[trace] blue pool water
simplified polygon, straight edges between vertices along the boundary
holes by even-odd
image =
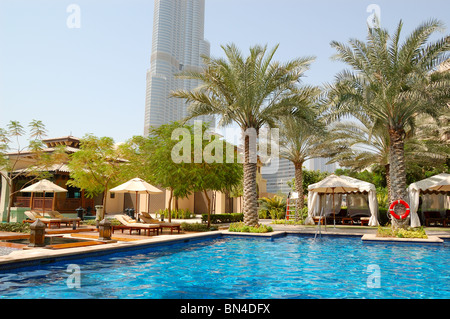
[[[291,235],[271,240],[239,237],[222,237],[194,242],[176,244],[94,258],[74,260],[46,265],[0,272],[0,298],[105,298],[224,299],[240,299],[333,298],[421,298],[450,299],[450,248],[448,244],[438,245],[373,244],[363,243],[360,238],[324,237],[316,242],[310,237]],[[68,264],[76,264],[80,270],[80,289],[67,284],[72,273],[67,271]]]

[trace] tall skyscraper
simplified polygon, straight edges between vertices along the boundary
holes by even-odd
[[[267,180],[267,192],[272,193],[282,193],[287,195],[292,189],[288,186],[288,182],[291,182],[295,175],[295,169],[294,164],[290,161],[280,157],[278,171],[273,174],[263,174],[263,178]]]
[[[287,183],[291,181],[295,178],[295,168],[293,163],[285,159],[280,158],[278,172],[274,174],[263,174],[263,178],[267,180],[267,192],[272,193],[280,193],[287,194],[292,191]],[[313,171],[317,171],[333,173],[338,167],[335,163],[331,164],[326,164],[329,159],[321,158],[315,158],[310,160],[309,160],[304,163],[304,168]]]
[[[176,79],[175,74],[188,70],[201,71],[203,66],[203,61],[201,56],[210,54],[210,44],[204,38],[205,0],[155,0],[152,42],[151,67],[147,74],[147,80],[144,134],[147,135],[151,126],[157,127],[163,124],[183,119],[188,115],[186,103],[181,99],[169,97],[171,92],[178,89],[192,90],[200,85],[199,81]],[[214,117],[204,117],[195,119],[210,122],[214,126]]]

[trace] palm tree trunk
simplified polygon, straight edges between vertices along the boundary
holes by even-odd
[[[169,223],[171,223],[172,207],[173,193],[173,189],[170,189],[170,194],[168,206],[168,219]]]
[[[205,196],[207,200],[207,215],[208,213],[207,227],[210,228],[211,224],[211,199],[209,198],[207,190],[203,190]]]
[[[390,167],[389,171],[390,179],[390,192],[393,201],[398,200],[407,200],[406,183],[406,173],[404,151],[404,134],[403,130],[390,129],[389,132],[390,138],[390,142],[389,161]],[[402,222],[392,218],[392,223],[393,227],[399,227],[406,228],[406,220]],[[396,207],[402,209],[400,205]]]
[[[302,210],[304,206],[304,202],[303,181],[303,167],[302,169],[303,162],[296,162],[294,163],[295,171],[295,185],[296,191],[298,194],[298,198],[296,202],[296,220],[298,219],[298,215]]]
[[[252,159],[256,157],[256,154],[251,154],[250,147],[250,138],[248,135],[244,135],[245,137],[244,148],[244,160],[243,169],[244,173],[243,188],[244,205],[243,209],[244,215],[244,223],[248,226],[254,226],[258,225],[259,220],[258,213],[258,204],[257,202],[258,198],[256,181],[257,165],[256,161]]]
[[[390,165],[388,164],[385,165],[386,177],[386,183],[388,191],[388,202],[389,204],[393,202],[393,200],[391,192],[391,187],[390,170]]]

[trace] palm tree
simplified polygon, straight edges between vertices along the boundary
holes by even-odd
[[[367,42],[351,39],[347,45],[333,41],[331,45],[337,50],[336,59],[345,63],[350,66],[352,70],[345,70],[337,75],[336,80],[329,93],[329,100],[335,111],[336,118],[341,118],[348,115],[355,115],[359,118],[368,116],[374,123],[375,127],[382,126],[389,137],[389,154],[391,193],[394,199],[406,199],[406,176],[404,146],[407,129],[414,129],[417,115],[426,114],[435,116],[445,107],[450,95],[450,81],[448,75],[433,72],[447,57],[450,46],[450,37],[445,37],[433,43],[429,43],[430,36],[436,31],[442,28],[442,23],[436,20],[430,20],[417,27],[401,45],[400,37],[403,24],[401,20],[392,38],[385,29],[377,28],[371,28],[368,32]]]
[[[386,174],[386,182],[389,194],[390,185],[389,170],[390,172],[389,157],[389,134],[382,126],[374,127],[374,123],[367,118],[363,118],[359,120],[355,119],[350,121],[343,121],[332,123],[328,129],[332,132],[327,139],[335,143],[347,146],[343,151],[335,154],[330,162],[333,163],[339,163],[340,166],[350,168],[356,171],[360,171],[375,166],[384,167]],[[388,199],[391,200],[390,194]]]
[[[324,124],[323,126],[316,115],[310,121],[306,121],[302,118],[294,116],[285,116],[281,118],[280,127],[280,157],[289,160],[294,164],[295,174],[295,189],[298,194],[298,198],[296,204],[297,212],[301,210],[304,206],[303,175],[303,165],[307,160],[318,157],[322,157],[325,145],[324,143],[326,131]],[[318,88],[310,98],[311,104],[319,93]],[[328,152],[331,148],[326,149]],[[330,146],[330,142],[327,146]]]
[[[253,46],[248,57],[244,57],[235,45],[231,44],[222,47],[227,59],[204,57],[205,69],[201,72],[186,72],[180,75],[179,78],[200,80],[203,85],[192,91],[181,90],[173,92],[173,96],[185,99],[189,106],[188,110],[190,114],[189,119],[204,115],[219,115],[221,127],[236,123],[244,135],[244,193],[244,223],[253,226],[258,224],[258,198],[256,184],[256,176],[257,168],[255,148],[250,145],[251,141],[249,132],[259,136],[259,130],[265,126],[274,127],[279,117],[291,113],[297,113],[295,107],[299,98],[297,92],[297,86],[301,77],[314,59],[310,57],[296,59],[283,64],[272,60],[278,46],[268,51],[266,46]]]
[[[375,166],[382,167],[386,170],[386,181],[388,188],[388,198],[390,203],[395,199],[390,195],[389,133],[382,127],[374,127],[373,123],[364,118],[359,121],[346,121],[333,123],[328,129],[333,133],[328,135],[327,142],[332,142],[348,146],[348,148],[336,154],[330,162],[338,162],[342,167],[346,167],[359,171]],[[419,116],[415,133],[406,128],[405,147],[406,167],[417,164],[428,166],[444,165],[450,154],[449,145],[442,142],[441,137],[445,130],[445,126],[439,126],[432,118]]]
[[[447,114],[443,113],[434,119],[428,116],[419,116],[417,120],[418,124],[417,129],[415,134],[418,139],[441,149],[449,156],[450,152],[447,150],[450,146],[450,112],[445,112]]]

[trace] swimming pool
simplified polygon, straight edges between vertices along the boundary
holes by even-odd
[[[289,235],[283,237],[270,239],[235,237],[227,236],[149,248],[131,252],[124,252],[96,258],[79,259],[36,267],[23,268],[0,273],[0,298],[7,298],[113,298],[132,299],[147,298],[170,299],[245,299],[328,298],[368,298],[372,299],[401,298],[450,298],[450,248],[448,243],[437,245],[416,245],[381,243],[373,244],[363,243],[359,237],[325,237],[316,241],[307,236]],[[79,289],[67,284],[74,274],[68,271],[68,264],[79,266]]]

